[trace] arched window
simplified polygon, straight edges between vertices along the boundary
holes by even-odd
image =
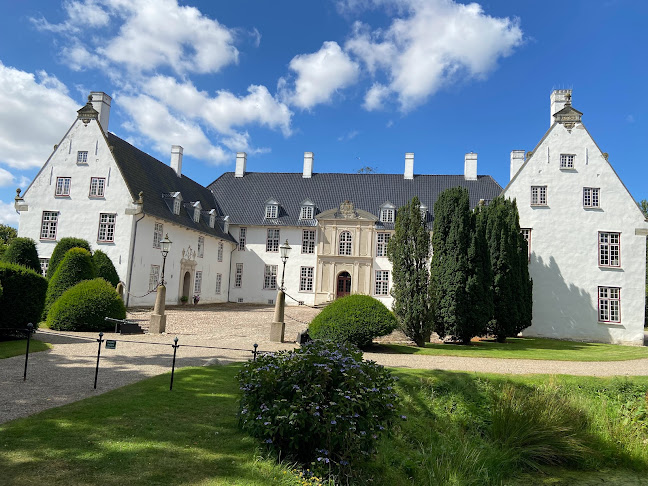
[[[352,255],[352,237],[350,231],[344,231],[340,234],[339,241],[339,255]]]

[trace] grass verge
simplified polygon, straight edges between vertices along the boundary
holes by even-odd
[[[0,359],[8,358],[20,355],[24,355],[26,350],[26,338],[21,340],[0,341]],[[39,352],[51,349],[51,344],[35,339],[30,339],[30,354],[32,353]]]
[[[375,351],[408,354],[436,355],[451,356],[520,359],[552,360],[565,361],[618,361],[648,358],[648,347],[615,345],[599,343],[588,343],[538,338],[508,338],[506,343],[498,343],[494,341],[474,341],[469,345],[460,345],[427,343],[424,348],[412,346],[388,344],[375,346]]]
[[[596,471],[605,469],[628,484],[645,479],[648,468],[648,378],[607,379],[583,377],[509,376],[422,370],[398,370],[398,391],[402,398],[402,413],[408,417],[394,426],[392,434],[379,442],[377,455],[359,471],[354,483],[391,486],[418,484],[443,485],[493,485],[554,484],[585,485]],[[168,374],[29,417],[0,425],[0,466],[3,481],[16,486],[32,484],[103,485],[299,485],[308,484],[290,471],[290,463],[279,464],[262,454],[256,441],[239,431],[236,415],[239,395],[235,377],[240,365],[188,368],[177,371],[173,392],[168,391]]]

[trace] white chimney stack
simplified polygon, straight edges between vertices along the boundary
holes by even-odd
[[[472,152],[465,154],[464,175],[465,180],[477,180],[477,154]]]
[[[571,99],[572,89],[559,89],[557,90],[553,90],[550,96],[550,127],[556,121],[553,115],[564,108],[567,101]]]
[[[99,112],[98,120],[104,132],[107,133],[108,129],[110,113],[111,101],[111,97],[103,92],[92,92],[90,93],[92,105],[95,110]]]
[[[246,171],[247,155],[245,152],[237,152],[236,157],[235,177],[239,178],[244,176]]]
[[[312,178],[313,168],[314,156],[313,152],[304,152],[303,174],[303,178]]]
[[[525,150],[512,150],[510,156],[510,179],[512,180],[515,175],[519,170],[524,163],[525,159]]]
[[[177,176],[180,177],[182,176],[182,167],[183,151],[183,147],[178,145],[173,145],[171,148],[171,159],[170,164],[171,168],[175,171]]]
[[[406,153],[405,156],[405,160],[404,179],[409,180],[413,180],[414,170],[414,153]]]

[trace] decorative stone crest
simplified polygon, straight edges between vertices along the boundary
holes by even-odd
[[[355,211],[353,203],[347,200],[340,205],[339,209],[339,213],[342,218],[348,219],[357,218],[357,212]]]
[[[194,262],[195,264],[196,255],[196,251],[191,248],[190,244],[187,248],[182,250],[182,255],[181,262],[183,263],[187,263]]]

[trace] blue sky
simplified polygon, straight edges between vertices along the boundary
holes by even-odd
[[[644,142],[648,133],[648,99],[646,95],[648,31],[643,25],[648,15],[648,3],[631,0],[509,1],[495,0],[466,4],[445,0],[218,1],[134,0],[3,1],[0,19],[0,223],[18,225],[13,203],[16,186],[25,189],[75,118],[90,91],[104,91],[113,97],[109,130],[165,162],[169,160],[171,144],[185,147],[183,172],[204,185],[233,168],[237,150],[248,152],[248,171],[301,172],[304,151],[315,152],[314,172],[354,172],[367,165],[382,173],[403,173],[405,152],[415,152],[415,173],[462,174],[464,153],[478,152],[478,174],[490,174],[504,187],[508,181],[510,150],[532,150],[549,126],[549,95],[553,88],[573,88],[573,106],[584,113],[583,122],[637,200],[648,198]]]

